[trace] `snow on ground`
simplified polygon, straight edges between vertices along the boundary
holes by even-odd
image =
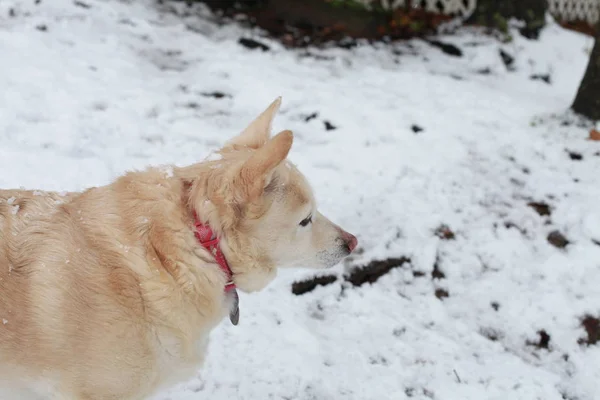
[[[509,44],[466,30],[442,39],[462,48],[464,57],[451,57],[422,41],[347,50],[288,50],[264,37],[271,51],[249,50],[237,44],[238,37],[259,35],[234,26],[220,27],[194,15],[160,11],[149,1],[83,0],[1,0],[0,11],[0,186],[71,190],[104,184],[128,169],[166,163],[187,164],[200,160],[238,131],[279,94],[285,99],[274,129],[292,129],[297,137],[290,157],[312,181],[323,212],[358,237],[364,252],[351,263],[361,265],[371,260],[405,256],[412,260],[372,284],[353,289],[337,282],[297,297],[290,292],[291,282],[315,275],[315,271],[285,271],[265,292],[241,296],[241,323],[235,328],[226,321],[213,333],[208,362],[197,378],[155,398],[159,400],[297,399],[588,400],[597,399],[600,391],[600,347],[577,344],[587,334],[580,324],[584,315],[600,316],[600,175],[600,144],[586,140],[587,130],[558,119],[570,105],[587,61],[593,40],[551,24],[535,42],[516,35]],[[563,250],[547,242],[548,233],[559,230],[571,243]],[[455,233],[455,240],[441,240],[433,232],[444,223]],[[526,203],[545,202],[551,207],[551,216],[540,216]],[[516,58],[509,71],[499,56],[499,48]],[[549,74],[550,84],[529,76]],[[338,129],[325,130],[325,120]],[[334,269],[341,277],[344,265]],[[424,129],[413,133],[413,124]]]

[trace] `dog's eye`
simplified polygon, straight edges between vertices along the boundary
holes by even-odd
[[[308,217],[300,222],[300,226],[305,227],[312,222],[312,215]]]

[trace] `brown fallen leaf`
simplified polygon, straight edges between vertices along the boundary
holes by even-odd
[[[596,130],[597,129],[592,129],[590,132],[589,139],[595,141],[600,141],[600,131]]]

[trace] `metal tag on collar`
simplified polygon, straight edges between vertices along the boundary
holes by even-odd
[[[227,292],[227,295],[231,297],[231,299],[232,303],[230,307],[230,311],[229,315],[231,323],[235,326],[237,326],[239,321],[239,297],[237,292],[238,291],[234,289]]]

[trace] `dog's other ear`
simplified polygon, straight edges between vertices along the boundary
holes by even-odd
[[[271,103],[267,109],[263,111],[260,115],[245,128],[243,132],[236,137],[230,140],[226,143],[226,147],[233,145],[245,146],[256,149],[264,145],[270,137],[272,122],[281,104],[281,97],[279,97]]]
[[[240,171],[239,175],[246,199],[251,201],[259,197],[263,193],[264,189],[271,181],[275,169],[279,164],[285,160],[291,148],[293,141],[293,132],[286,130],[281,132],[267,142],[261,147],[245,162]]]

